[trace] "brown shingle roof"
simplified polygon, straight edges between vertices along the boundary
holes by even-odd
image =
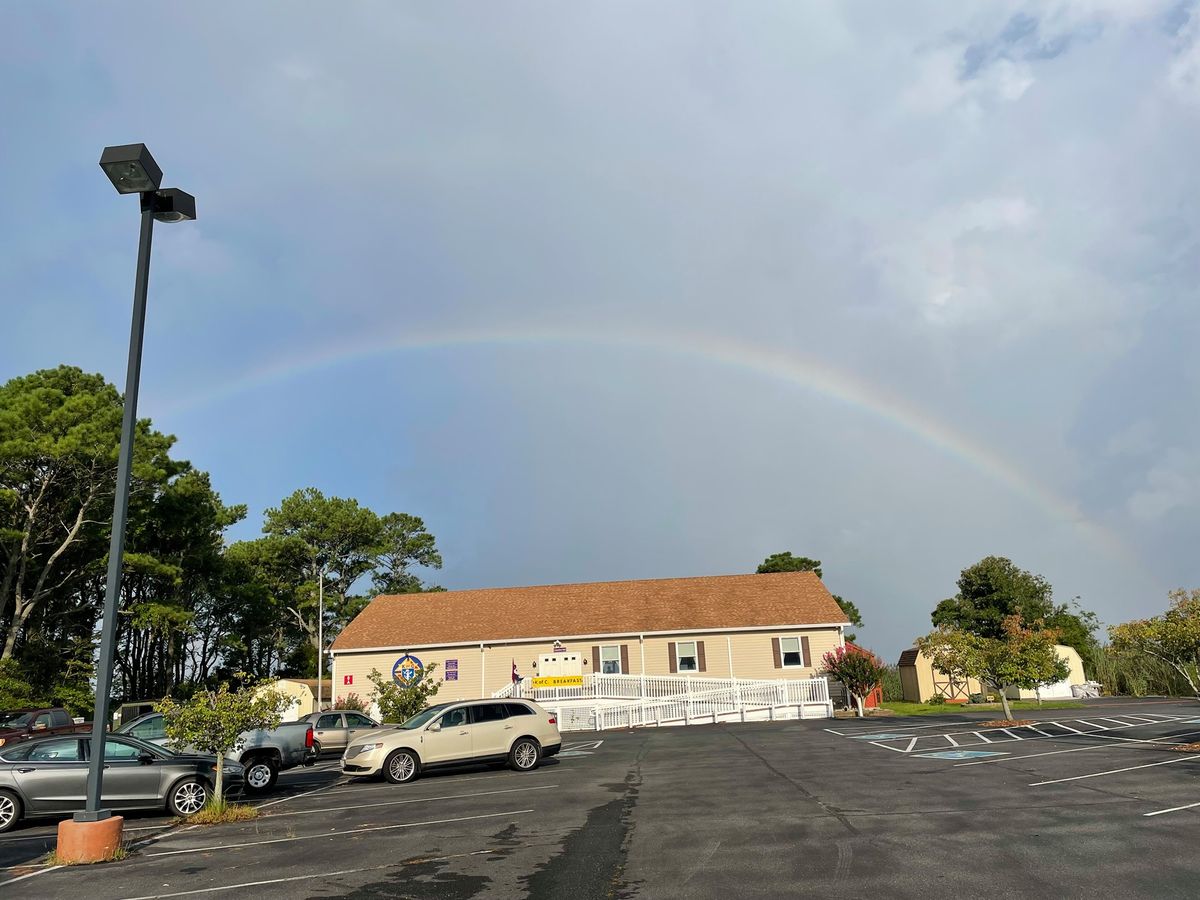
[[[341,633],[332,647],[337,651],[382,647],[406,647],[542,638],[787,625],[845,623],[847,619],[819,578],[811,571],[469,590],[376,597]]]
[[[918,648],[911,648],[902,652],[899,659],[898,666],[912,666],[916,664],[919,653]]]

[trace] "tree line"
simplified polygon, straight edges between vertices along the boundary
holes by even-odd
[[[137,422],[119,612],[114,697],[118,701],[188,695],[239,673],[256,680],[275,675],[310,677],[316,673],[319,582],[324,582],[324,625],[327,642],[376,594],[441,590],[423,583],[416,570],[443,565],[435,540],[419,517],[402,512],[378,513],[349,498],[331,497],[312,487],[299,489],[265,512],[261,537],[229,544],[226,532],[248,516],[245,504],[227,504],[213,487],[209,474],[172,455],[175,438],[157,431],[148,418]],[[0,706],[49,701],[82,713],[91,709],[94,646],[102,610],[122,408],[120,392],[102,377],[69,365],[14,378],[0,387]]]

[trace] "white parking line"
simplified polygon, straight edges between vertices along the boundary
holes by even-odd
[[[1183,756],[1160,762],[1128,767],[1083,775],[1032,783],[1028,786],[1042,786],[1099,777],[1147,768],[1167,765],[1189,760],[1200,759],[1200,754]]]
[[[1151,817],[1173,812],[1199,807],[1200,807],[1200,802],[1180,806],[1142,814],[1146,817]]]
[[[1006,757],[1005,759],[996,759],[982,760],[966,763],[958,763],[953,767],[962,767],[1013,761],[1031,758],[1100,749],[1151,749],[1143,745],[1152,744],[1159,745],[1173,743],[1179,738],[1200,734],[1200,730],[1169,735],[1155,739],[1139,739],[1110,735],[1092,734],[1091,737],[1123,742],[1115,747],[1108,744],[1098,744],[1081,747]]]
[[[985,736],[979,732],[972,732],[975,736],[979,738],[984,743],[993,743],[993,741]]]
[[[448,795],[432,797],[415,798],[360,804],[338,807],[322,807],[316,810],[304,810],[264,815],[262,819],[273,819],[285,817],[302,815],[323,814],[331,812],[410,804],[425,802],[453,800],[523,792],[547,790],[559,787],[555,784],[479,792],[462,795]]]
[[[166,851],[144,854],[147,859],[167,856],[235,849],[342,836],[453,823],[525,814],[533,812],[533,808],[495,813],[428,821],[381,826],[377,826],[274,839]]]
[[[1009,735],[1016,740],[1025,740],[1022,736],[1016,734],[1009,728],[1004,728],[1000,730]]]
[[[157,900],[157,898],[166,898],[187,896],[275,884],[284,883],[320,878],[330,878],[335,876],[402,867],[409,864],[404,862],[395,862],[360,868],[281,878],[168,893],[158,893],[135,898],[127,898],[127,900]],[[469,852],[422,859],[422,862],[441,862],[452,859],[472,856],[493,854],[497,851],[487,849]]]
[[[1056,721],[1047,724],[1058,727],[1075,734],[1085,734],[1087,733]]]
[[[52,871],[63,868],[63,866],[59,865],[41,869],[16,878],[0,882],[0,887],[13,884],[27,879],[46,874]]]
[[[955,747],[959,746],[958,742],[950,735],[948,734],[944,736],[949,743]]]
[[[257,805],[255,809],[262,809],[282,803],[319,793],[346,782],[334,781],[328,785],[298,794],[289,796]]]

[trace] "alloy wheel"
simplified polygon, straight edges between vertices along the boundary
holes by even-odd
[[[17,814],[16,802],[9,796],[4,794],[0,794],[0,831],[4,830],[12,824]]]
[[[202,785],[196,782],[187,782],[177,788],[174,797],[174,805],[184,816],[189,816],[197,812],[203,807],[206,800],[207,791]]]
[[[537,748],[530,742],[526,741],[517,746],[515,754],[515,760],[518,767],[522,769],[526,769],[531,768],[537,762]]]
[[[393,758],[388,769],[394,780],[398,781],[405,781],[412,777],[415,771],[415,764],[413,759],[408,753],[402,753]]]

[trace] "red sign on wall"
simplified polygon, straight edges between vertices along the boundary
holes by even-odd
[[[343,679],[343,685],[353,685],[353,675],[345,675]]]

